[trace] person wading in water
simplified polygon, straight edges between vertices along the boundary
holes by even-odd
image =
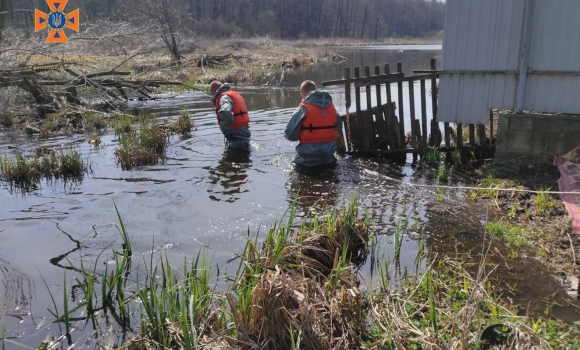
[[[231,90],[230,84],[223,84],[219,81],[213,81],[210,85],[210,90],[213,97],[212,101],[216,111],[219,127],[227,141],[227,147],[234,149],[249,149],[251,133],[249,127],[250,118],[246,104],[242,96],[238,92]]]
[[[342,130],[342,121],[336,110],[329,92],[322,90],[316,90],[316,86],[314,82],[310,80],[305,80],[300,87],[300,92],[303,100],[293,114],[285,129],[285,136],[290,141],[300,141],[296,148],[297,154],[294,160],[296,164],[308,167],[313,167],[337,163],[334,154],[337,150],[337,140]]]

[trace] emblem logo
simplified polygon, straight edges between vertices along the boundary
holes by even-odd
[[[64,43],[68,42],[64,29],[68,28],[78,32],[80,28],[80,15],[79,8],[67,14],[64,11],[68,0],[46,0],[50,10],[48,14],[35,8],[35,33],[48,27],[49,31],[46,41],[48,43]]]

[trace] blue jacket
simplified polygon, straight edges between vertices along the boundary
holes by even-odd
[[[232,130],[233,120],[234,122],[234,116],[232,112],[234,107],[233,100],[227,96],[222,96],[220,99],[220,108],[217,112],[221,117],[221,123],[220,128],[227,141],[227,146],[230,148],[249,148],[251,133],[249,127],[243,127],[236,130]],[[231,89],[228,84],[223,84],[216,92],[216,96],[218,96],[222,93]]]
[[[331,164],[337,162],[334,154],[337,149],[337,143],[335,141],[326,143],[310,144],[298,144],[296,147],[297,154],[294,161],[297,164],[310,167],[327,164]],[[306,109],[301,106],[296,109],[286,127],[285,132],[286,138],[290,141],[299,141],[302,122],[306,115]],[[332,103],[332,99],[329,93],[323,90],[316,90],[309,93],[302,101],[318,106],[322,108],[326,107]],[[342,133],[342,122],[340,116],[337,115],[336,129],[338,133]]]

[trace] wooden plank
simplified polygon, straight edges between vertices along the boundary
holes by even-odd
[[[389,82],[385,82],[386,86],[387,98],[387,102],[392,102],[391,85],[391,83]],[[385,74],[389,74],[390,70],[389,65],[388,63],[384,65],[384,72]]]
[[[460,150],[463,146],[463,127],[461,123],[460,123],[458,124],[457,125],[457,129],[456,133],[457,137],[456,147]]]
[[[404,102],[403,85],[402,81],[397,82],[398,92],[398,100],[399,116],[398,120],[399,124],[399,134],[401,139],[400,147],[405,147],[404,142],[405,137],[404,108]],[[402,66],[402,62],[397,62],[397,72],[402,73],[403,71]]]
[[[388,102],[384,110],[385,110],[385,115],[387,122],[389,135],[393,137],[390,138],[391,142],[391,149],[403,148],[403,139],[399,133],[400,132],[398,119],[395,113],[395,109],[396,107],[394,102]]]
[[[377,148],[382,149],[388,148],[389,141],[388,136],[387,127],[385,117],[382,106],[381,85],[377,84],[375,87],[376,99],[377,106],[376,121],[375,121],[377,129],[378,138],[378,143]],[[380,75],[380,66],[375,66],[375,75]]]
[[[347,152],[348,154],[359,155],[379,155],[400,154],[419,153],[421,150],[417,148],[403,148],[405,149],[400,149],[378,150],[363,150],[357,151]],[[455,147],[443,147],[438,149],[441,152],[451,152],[456,150]]]
[[[384,108],[383,111],[386,126],[388,141],[389,148],[394,149],[396,144],[394,139],[396,136],[396,134],[392,132],[392,124],[393,120],[390,114],[390,109]],[[391,84],[387,82],[385,86],[387,98],[387,104],[392,103]],[[388,63],[384,65],[384,73],[389,75],[390,69]],[[392,108],[394,109],[394,105]]]
[[[416,118],[415,107],[414,85],[414,82],[409,82],[408,88],[409,96],[409,107],[410,117],[411,125]]]
[[[436,122],[438,121],[432,119],[431,122],[431,136],[429,145],[437,148],[441,146],[442,138],[441,131],[439,128],[439,122]]]
[[[389,82],[393,83],[404,82],[412,82],[419,81],[422,79],[431,79],[439,77],[435,74],[431,74],[429,75],[421,75],[405,77],[391,78],[380,79],[379,77],[373,77],[368,81],[355,83],[355,86],[363,87],[370,86],[374,85],[378,83],[385,83]]]
[[[482,124],[478,124],[477,127],[478,141],[479,145],[483,146],[484,145],[487,143],[487,139],[486,135],[485,126]]]
[[[426,84],[425,80],[421,80],[420,82],[421,104],[421,113],[422,129],[422,133],[423,139],[422,141],[424,145],[427,145],[429,132],[427,125],[427,118],[426,95]],[[431,134],[433,139],[433,137],[434,131],[432,130]]]
[[[420,129],[420,125],[418,130],[417,127],[419,124],[417,118],[416,120],[415,107],[414,86],[414,82],[408,82],[409,100],[409,106],[411,130],[411,148],[420,148],[417,141],[421,139]],[[417,153],[413,153],[413,162],[417,162]]]
[[[431,79],[431,86],[432,108],[432,112],[433,120],[438,120],[438,94],[437,79]],[[445,147],[450,147],[451,142],[449,131],[449,122],[444,122]],[[431,58],[430,65],[431,71],[436,72],[436,58]],[[432,130],[432,134],[437,131]]]
[[[349,82],[345,82],[345,89],[346,111],[346,118],[344,119],[346,122],[346,137],[347,139],[345,143],[346,147],[346,151],[352,150],[352,142],[350,122],[349,110],[351,106],[351,86]],[[350,67],[344,67],[344,76],[347,81],[350,79]]]
[[[360,148],[359,144],[360,140],[359,131],[359,125],[358,121],[356,117],[356,111],[353,115],[353,113],[350,113],[349,117],[350,121],[351,142],[352,148],[353,150],[358,149]]]
[[[356,77],[352,79],[348,79],[332,80],[323,82],[321,86],[343,85],[348,82],[349,83],[371,83],[370,85],[376,84],[375,80],[386,81],[399,78],[404,77],[404,73],[394,73],[390,74],[386,74],[378,76],[368,77]]]
[[[379,113],[372,111],[371,87],[366,85],[366,100],[367,112],[364,121],[365,134],[368,141],[368,148],[373,149],[378,149],[377,131],[376,133],[375,122],[373,116],[375,116]],[[365,77],[370,77],[370,66],[365,66]]]
[[[355,96],[356,112],[358,117],[356,122],[357,126],[357,133],[355,137],[357,141],[357,149],[368,149],[368,140],[363,133],[365,129],[364,128],[364,123],[360,120],[363,119],[359,116],[362,116],[361,110],[360,87],[355,87]],[[355,67],[354,73],[355,79],[360,77],[360,67]]]
[[[388,103],[384,103],[381,107],[381,108],[383,111],[387,109],[391,105]],[[375,113],[378,113],[378,107],[376,106],[374,106],[370,109],[373,114]],[[357,112],[353,112],[355,113],[350,113],[351,118],[356,118],[357,116]],[[367,110],[363,110],[362,112],[361,110],[362,115],[367,112]],[[394,106],[394,103],[391,104]]]
[[[490,138],[489,136],[490,142],[490,146],[494,143],[493,139],[494,133],[494,124],[493,113],[493,109],[490,109],[490,126],[489,124],[490,130]]]
[[[437,78],[433,78],[431,81],[431,109],[433,112],[433,121],[437,121]],[[436,141],[436,137],[440,132],[438,124],[431,122],[431,142]],[[437,69],[437,62],[433,57],[431,60],[431,70],[434,71]],[[437,144],[434,146],[438,147],[441,145]],[[430,145],[433,146],[433,144]]]
[[[414,152],[413,155],[413,162],[416,162],[418,153],[422,153],[422,148],[423,150],[421,139],[420,126],[420,122],[416,119],[412,119],[411,122],[411,142],[412,148],[414,148],[420,150],[420,152]]]
[[[417,147],[421,152],[421,154],[426,147],[426,145],[427,144],[423,143],[423,138],[421,132],[421,122],[417,119],[413,120],[413,122],[415,126],[415,136]]]
[[[469,143],[471,146],[475,145],[475,125],[473,124],[469,124]]]

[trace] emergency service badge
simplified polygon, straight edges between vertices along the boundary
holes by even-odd
[[[35,8],[35,33],[48,27],[49,31],[46,41],[48,43],[64,43],[68,42],[64,29],[68,28],[78,32],[80,28],[80,15],[79,8],[67,14],[64,11],[68,0],[46,0],[50,10],[48,14]]]

